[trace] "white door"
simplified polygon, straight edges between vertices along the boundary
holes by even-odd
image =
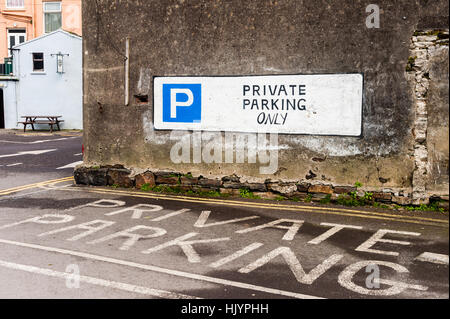
[[[8,29],[8,50],[8,55],[11,56],[11,50],[9,50],[10,49],[16,45],[20,44],[26,41],[26,30],[22,29]]]

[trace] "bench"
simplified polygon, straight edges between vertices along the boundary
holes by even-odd
[[[51,134],[53,131],[53,127],[55,124],[59,131],[61,129],[60,128],[59,124],[63,122],[64,122],[64,120],[60,120],[61,116],[22,116],[22,118],[25,118],[25,121],[17,122],[24,125],[24,133],[26,130],[27,125],[31,125],[33,132],[35,129],[34,125],[43,125],[47,124],[50,126],[50,130]]]

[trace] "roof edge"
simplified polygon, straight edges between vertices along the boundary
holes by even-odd
[[[58,33],[62,33],[68,36],[81,40],[82,38],[82,37],[74,33],[67,31],[63,29],[59,29],[50,33],[44,34],[40,36],[30,40],[24,42],[20,44],[14,46],[13,49],[18,48],[25,45],[30,43],[53,35]]]

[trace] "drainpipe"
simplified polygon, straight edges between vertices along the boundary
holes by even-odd
[[[130,47],[130,39],[128,36],[126,39],[126,51],[125,70],[125,106],[128,106],[129,104],[129,67]]]

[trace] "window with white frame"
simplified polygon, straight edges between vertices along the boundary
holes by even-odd
[[[43,3],[44,19],[44,27],[45,33],[49,33],[57,30],[61,28],[62,26],[62,13],[61,2],[45,2]]]
[[[8,40],[8,49],[12,49],[14,46],[22,43],[26,41],[26,30],[24,29],[9,29],[7,30]],[[9,50],[9,56],[11,56],[11,50]]]
[[[6,8],[9,9],[23,9],[24,7],[24,0],[6,0]]]

